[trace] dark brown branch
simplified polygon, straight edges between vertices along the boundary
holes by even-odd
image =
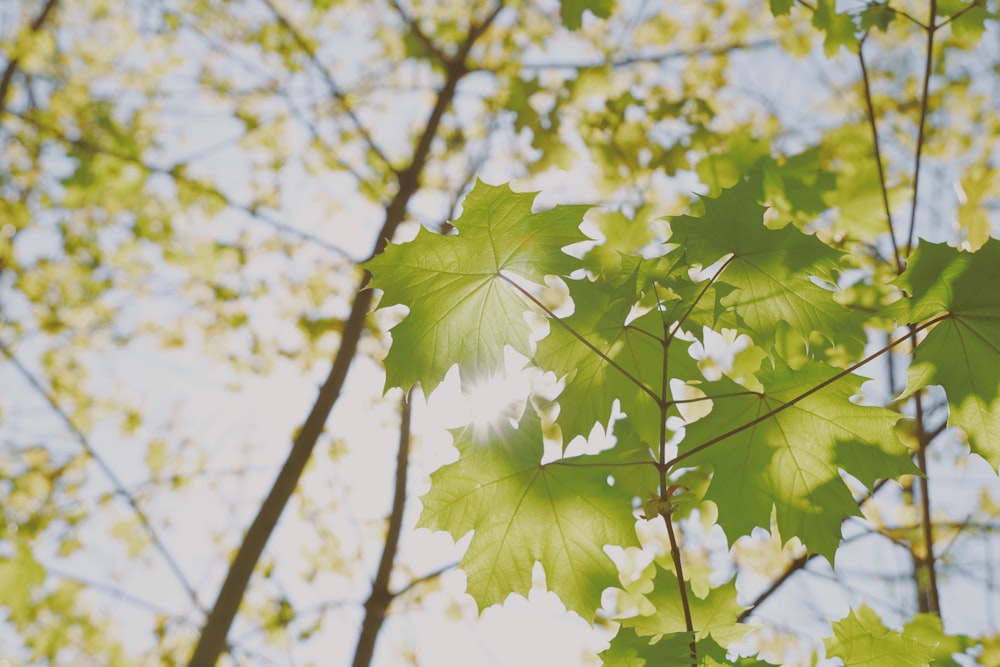
[[[401,422],[396,467],[395,488],[386,536],[380,561],[370,594],[364,605],[365,613],[354,655],[353,667],[368,667],[373,657],[376,639],[385,619],[386,613],[393,597],[389,589],[389,581],[395,559],[402,527],[406,498],[412,408],[409,396],[404,395],[401,402]]]
[[[226,648],[226,638],[254,569],[275,526],[296,487],[333,407],[340,395],[364,328],[374,293],[366,288],[372,276],[366,271],[361,279],[355,299],[341,335],[341,343],[328,376],[306,420],[294,439],[292,448],[266,499],[262,503],[231,565],[212,611],[209,615],[188,667],[214,667],[220,655]],[[444,114],[454,98],[458,83],[468,71],[466,60],[475,42],[490,26],[503,7],[501,2],[484,21],[472,27],[454,59],[445,68],[446,79],[415,148],[410,165],[398,174],[398,190],[386,209],[385,221],[378,234],[372,256],[381,253],[405,217],[407,205],[419,186],[419,178],[429,158],[431,145],[438,131]]]
[[[2,75],[0,75],[0,118],[4,115],[8,95],[13,78],[19,66],[20,62],[18,58],[12,58],[8,63]],[[34,33],[39,31],[52,14],[58,4],[59,0],[48,0],[37,17],[32,22],[29,27],[30,31]]]
[[[160,554],[166,564],[197,608],[204,612],[205,609],[198,598],[197,593],[171,554],[153,526],[151,521],[139,505],[138,501],[127,489],[104,458],[95,449],[89,439],[76,425],[70,416],[62,407],[51,392],[42,385],[41,381],[25,367],[9,347],[0,342],[0,351],[11,363],[26,382],[40,395],[78,441],[86,453],[96,464],[115,489],[115,494],[124,498],[150,538],[152,545]]]

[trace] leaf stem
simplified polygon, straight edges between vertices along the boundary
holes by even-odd
[[[660,397],[661,401],[659,409],[659,434],[658,461],[662,463],[666,457],[666,430],[667,394],[669,382],[669,346],[671,337],[667,321],[664,312],[660,310],[660,316],[664,337],[661,347],[662,356]],[[667,471],[665,467],[660,466],[658,469],[660,481],[660,492],[662,501],[668,502]],[[659,307],[660,299],[658,292],[658,285],[654,282],[652,286]],[[671,530],[669,517],[665,517],[669,529]]]
[[[721,274],[735,258],[735,254],[725,260],[718,270],[707,282],[680,318],[676,322],[665,341],[665,346],[668,346],[676,336],[685,320],[688,318],[693,310],[700,302],[709,288],[715,283]]]
[[[903,342],[915,337],[917,333],[938,323],[950,317],[950,313],[946,313],[930,320],[918,326],[911,327],[910,333],[892,341],[882,348],[795,397],[758,417],[696,446],[668,461],[664,465],[669,468],[703,450],[757,425],[793,406],[799,402],[857,370]]]
[[[691,661],[691,667],[697,667],[698,660],[697,655],[696,639],[683,571],[680,551],[669,510],[661,509],[660,515],[663,519],[667,529],[672,559],[675,569],[685,621],[686,628],[691,640],[689,645]]]
[[[595,346],[582,335],[570,326],[561,318],[557,316],[536,297],[516,282],[499,271],[496,275],[509,284],[540,309],[552,320],[556,322],[602,359],[655,401],[658,406],[662,407],[666,404],[654,391]]]

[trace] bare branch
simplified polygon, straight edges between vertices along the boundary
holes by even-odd
[[[40,395],[78,441],[88,456],[93,460],[115,489],[115,493],[125,500],[149,536],[154,547],[160,554],[166,564],[197,608],[206,612],[198,598],[197,593],[159,536],[150,519],[139,505],[137,499],[130,493],[110,466],[93,446],[89,439],[76,425],[68,413],[64,410],[55,397],[42,383],[20,360],[7,345],[0,343],[0,351],[11,363],[26,382]]]
[[[364,605],[365,613],[355,651],[353,667],[367,667],[373,658],[376,639],[384,621],[389,606],[393,598],[389,588],[389,580],[394,563],[401,532],[406,499],[409,458],[412,405],[410,399],[413,392],[412,387],[410,392],[401,399],[401,419],[396,468],[396,478],[391,512],[380,561],[370,594]]]
[[[378,146],[365,126],[355,112],[347,97],[323,63],[319,60],[314,48],[280,11],[271,0],[262,0],[275,17],[278,22],[286,31],[307,56],[327,85],[331,96],[339,102],[345,114],[351,120],[359,134],[372,152],[386,167],[395,172],[392,163]]]
[[[18,69],[20,62],[18,58],[12,58],[8,63],[2,75],[0,75],[0,117],[2,117],[6,109],[6,103],[12,81],[14,76]],[[37,17],[32,22],[29,27],[30,31],[34,33],[39,31],[52,14],[58,4],[59,0],[48,0]]]

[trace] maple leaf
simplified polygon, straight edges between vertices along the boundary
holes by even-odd
[[[988,461],[995,470],[1000,464],[1000,380],[996,371],[1000,364],[1000,293],[995,289],[983,287],[997,285],[1000,280],[1000,241],[992,239],[974,253],[963,252],[943,244],[923,243],[919,245],[906,270],[896,283],[911,296],[894,304],[889,310],[906,321],[914,323],[943,317],[916,348],[914,362],[908,370],[908,385],[902,396],[907,397],[930,384],[944,387],[950,409],[949,422],[965,430],[972,450]]]
[[[578,465],[605,461],[604,457],[580,456],[542,465],[543,444],[540,420],[529,408],[516,428],[504,422],[484,430],[471,427],[455,432],[455,445],[460,453],[459,459],[433,473],[431,490],[422,497],[423,509],[418,526],[447,531],[457,540],[473,530],[472,539],[460,565],[468,576],[468,590],[481,609],[504,601],[509,592],[527,596],[532,584],[532,567],[538,561],[544,568],[548,588],[562,599],[567,608],[591,619],[604,589],[618,584],[617,568],[603,550],[604,545],[638,546],[631,507],[632,493],[608,483],[608,471],[604,466]]]
[[[609,649],[600,654],[604,667],[662,667],[689,667],[692,663],[690,652],[691,634],[682,632],[665,635],[659,638],[639,635],[634,629],[623,625],[616,636],[611,640]],[[699,665],[727,664],[726,651],[710,638],[695,642]]]
[[[828,654],[842,659],[846,667],[870,665],[892,667],[924,667],[930,663],[933,647],[920,643],[916,638],[888,630],[873,610],[865,604],[856,611],[852,610],[846,618],[833,623],[834,636],[823,640]]]
[[[808,341],[815,333],[835,345],[842,345],[850,351],[861,352],[867,340],[862,326],[866,315],[841,306],[835,301],[832,292],[813,283],[814,277],[834,283],[844,254],[790,226],[779,229],[768,229],[763,223],[764,207],[757,202],[760,188],[745,180],[714,198],[703,198],[705,213],[700,217],[682,216],[671,220],[671,242],[682,245],[687,260],[708,267],[722,260],[726,262],[716,282],[732,286],[731,292],[721,297],[721,305],[729,310],[733,320],[726,325],[745,327],[758,346],[764,347],[772,340],[780,322],[785,322],[804,340]]]
[[[577,435],[587,435],[596,422],[607,423],[611,415],[612,404],[617,399],[641,439],[654,447],[658,445],[660,436],[660,410],[658,401],[662,387],[664,348],[664,333],[660,312],[652,311],[626,325],[627,318],[635,304],[639,272],[635,266],[628,279],[618,285],[605,281],[573,280],[569,285],[575,308],[573,315],[550,325],[550,333],[539,342],[534,361],[540,368],[552,371],[565,380],[565,387],[559,398],[561,410],[557,420],[567,441]],[[668,370],[675,378],[678,374],[689,377],[697,373],[696,364],[680,345],[673,345],[668,353]]]
[[[736,621],[737,617],[744,607],[737,602],[737,593],[734,581],[712,589],[702,599],[693,593],[690,583],[686,582],[688,603],[696,638],[700,641],[709,636],[723,646],[743,638],[748,628]],[[637,634],[644,636],[686,633],[686,623],[676,575],[670,570],[656,566],[656,572],[651,581],[643,583],[652,590],[643,593],[645,598],[656,608],[655,614],[636,616],[619,620],[623,626],[634,628]]]
[[[560,16],[564,26],[569,29],[576,30],[582,27],[582,16],[585,10],[589,10],[596,16],[600,18],[608,18],[615,4],[614,0],[561,0]]]
[[[799,537],[810,550],[832,560],[840,539],[840,524],[845,517],[860,514],[856,502],[838,474],[839,467],[870,485],[873,480],[918,472],[893,428],[900,414],[883,408],[857,405],[850,400],[859,393],[863,378],[851,374],[834,380],[838,370],[816,361],[794,371],[778,359],[773,368],[762,368],[757,376],[764,389],[764,393],[747,392],[715,400],[711,414],[688,426],[680,452],[696,452],[682,457],[684,465],[697,464],[711,466],[715,472],[705,498],[718,505],[718,521],[731,541],[757,527],[769,528],[773,505],[781,535]],[[706,394],[730,394],[742,387],[725,379],[704,386]]]
[[[531,211],[535,193],[513,193],[508,186],[491,186],[478,181],[463,203],[463,214],[453,223],[460,233],[456,236],[442,236],[421,228],[413,242],[389,245],[383,253],[365,264],[373,276],[372,286],[384,290],[380,308],[403,303],[411,310],[404,320],[392,329],[393,343],[386,359],[386,387],[398,386],[406,389],[419,380],[427,393],[439,384],[450,367],[457,362],[464,377],[495,374],[502,367],[505,344],[529,357],[528,337],[530,330],[522,314],[527,308],[525,301],[502,276],[500,272],[541,284],[545,275],[569,274],[580,262],[560,249],[587,238],[578,229],[587,206],[560,206],[538,214]]]

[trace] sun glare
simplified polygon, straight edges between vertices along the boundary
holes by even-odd
[[[525,369],[526,358],[507,349],[505,353],[505,362],[503,370],[492,376],[463,378],[461,396],[467,422],[479,430],[498,425],[504,419],[517,419],[520,415],[527,397],[531,389],[531,372]]]
[[[520,405],[528,392],[527,378],[522,374],[511,375],[506,374],[490,377],[473,383],[462,393],[467,406],[469,423],[478,428],[484,428],[498,424],[502,418],[516,417]]]

